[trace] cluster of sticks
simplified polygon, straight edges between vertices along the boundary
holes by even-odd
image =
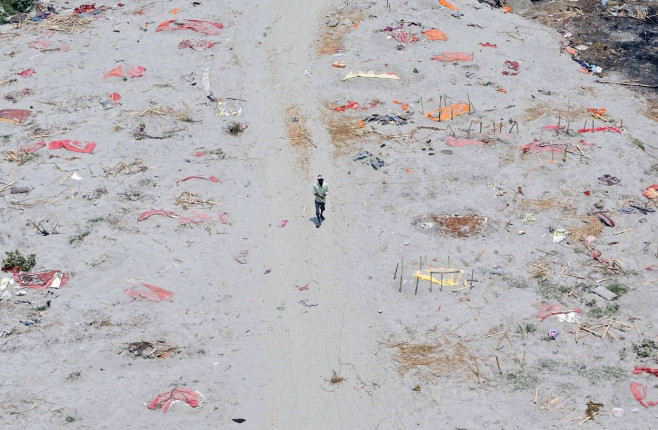
[[[144,172],[149,168],[143,164],[142,160],[136,160],[130,163],[123,161],[119,163],[111,169],[104,169],[106,173],[110,173],[114,176],[116,176],[123,171],[126,174],[133,174],[139,172]]]
[[[544,401],[540,402],[541,405],[539,409],[544,410],[550,413],[557,411],[566,405],[570,409],[563,413],[556,419],[561,420],[565,418],[575,410],[577,406],[569,406],[568,402],[557,403],[560,401],[560,397],[554,397],[551,395]],[[579,426],[590,420],[594,420],[599,411],[604,405],[602,403],[590,402],[587,403],[587,408],[584,416],[573,417],[567,420],[567,422],[575,421],[579,421]],[[539,387],[537,387],[535,393],[534,403],[537,404],[539,397]]]
[[[621,322],[608,317],[603,317],[598,320],[587,324],[579,324],[575,330],[568,330],[569,333],[574,333],[576,343],[581,339],[591,334],[592,335],[597,336],[603,339],[605,338],[609,338],[613,340],[617,340],[616,336],[612,333],[613,329],[618,331],[625,332],[627,329],[635,327],[638,333],[642,335],[636,320],[633,324]],[[603,328],[603,332],[599,331]]]
[[[175,203],[177,205],[185,207],[189,206],[198,205],[208,205],[213,206],[218,204],[216,201],[200,199],[197,194],[195,194],[185,191],[180,196],[176,198]]]

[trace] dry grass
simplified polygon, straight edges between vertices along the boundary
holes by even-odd
[[[93,20],[90,18],[82,17],[77,14],[73,14],[66,16],[51,16],[47,20],[40,22],[36,25],[37,29],[41,31],[47,29],[55,31],[70,33],[72,34],[78,31],[84,30],[91,25]]]
[[[585,239],[588,235],[589,236],[599,237],[601,233],[605,227],[603,223],[596,217],[588,217],[586,220],[586,225],[579,227],[568,227],[569,233],[573,242],[578,242]]]
[[[197,194],[195,194],[185,191],[180,196],[175,199],[175,205],[183,207],[184,210],[191,206],[196,206],[203,205],[212,207],[218,204],[217,202],[211,200],[207,200],[199,198]]]
[[[361,127],[355,123],[354,119],[343,115],[328,114],[325,119],[328,130],[334,150],[334,156],[337,157],[356,152],[356,147],[361,139],[366,135]]]
[[[344,11],[340,10],[335,14],[327,17],[328,22],[337,20],[339,24],[334,27],[330,27],[329,25],[325,25],[324,30],[320,38],[317,51],[319,55],[333,54],[339,50],[344,49],[344,40],[345,36],[352,28],[363,20],[364,15],[362,11]]]
[[[180,102],[179,108],[167,107],[160,105],[153,106],[143,111],[132,111],[122,112],[118,117],[132,116],[137,115],[142,117],[147,116],[172,116],[181,121],[186,122],[194,122],[191,116],[191,109],[187,104]]]
[[[299,107],[295,106],[288,107],[288,117],[286,122],[288,131],[288,137],[293,147],[302,148],[304,147],[315,146],[313,143],[305,124],[306,120],[300,113]]]
[[[104,169],[106,174],[111,174],[115,176],[122,172],[127,175],[145,171],[148,170],[148,167],[144,165],[142,160],[135,160],[129,164],[124,161],[120,162],[117,165],[110,169]]]
[[[649,102],[645,111],[644,110],[644,115],[649,118],[655,121],[658,121],[658,103],[654,102]]]
[[[20,151],[18,152],[11,150],[3,152],[3,154],[9,162],[15,162],[22,165],[31,159],[36,157],[34,154]]]
[[[570,199],[560,200],[554,197],[549,198],[539,199],[538,200],[522,199],[521,202],[521,207],[524,209],[530,209],[531,206],[535,212],[535,213],[539,213],[548,210],[556,208],[561,208],[565,212],[573,212],[575,209],[571,205],[573,202],[573,198]]]
[[[570,108],[567,106],[558,106],[545,102],[541,102],[532,107],[527,108],[525,112],[526,120],[534,120],[546,116],[547,121],[557,124],[558,116],[560,117],[562,123],[566,125],[568,120],[574,121],[583,118],[587,116],[587,112],[585,107],[579,106],[577,107],[573,106]]]
[[[467,341],[458,339],[453,333],[442,333],[439,337],[435,331],[432,338],[422,343],[400,342],[389,342],[383,345],[395,349],[393,360],[398,363],[398,370],[401,376],[411,371],[429,379],[435,379],[441,377],[454,377],[460,379],[469,379],[475,377],[473,356],[467,347]]]

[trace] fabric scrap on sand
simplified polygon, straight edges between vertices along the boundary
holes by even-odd
[[[184,402],[193,408],[198,408],[203,397],[202,394],[196,391],[180,387],[167,392],[161,393],[151,402],[147,406],[150,410],[160,409],[166,414],[173,404],[181,402]]]
[[[144,298],[152,301],[159,302],[166,300],[173,302],[174,293],[163,288],[159,287],[149,284],[145,283],[141,283],[146,289],[135,286],[124,291],[128,295],[136,299]]]

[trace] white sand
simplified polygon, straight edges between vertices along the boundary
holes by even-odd
[[[328,429],[463,428],[467,429],[576,428],[589,400],[604,404],[592,428],[655,428],[656,411],[640,406],[629,391],[630,380],[649,385],[649,400],[658,399],[654,377],[630,373],[636,364],[656,365],[655,360],[637,361],[630,345],[655,336],[656,283],[642,285],[658,276],[643,267],[658,263],[655,214],[619,214],[622,195],[636,196],[656,182],[655,123],[642,115],[645,102],[623,87],[598,84],[560,49],[561,36],[540,25],[469,0],[457,2],[464,17],[455,18],[435,1],[416,2],[349,2],[349,10],[363,10],[363,22],[346,35],[343,55],[317,55],[318,40],[338,10],[328,1],[297,1],[266,5],[261,2],[129,2],[73,33],[56,32],[49,39],[71,44],[70,52],[40,52],[27,46],[45,30],[34,25],[0,27],[1,81],[31,66],[38,74],[0,87],[2,94],[28,87],[34,92],[16,104],[0,99],[0,108],[33,108],[32,116],[23,126],[0,122],[2,152],[39,141],[28,137],[36,128],[71,127],[71,131],[48,138],[98,142],[93,155],[41,148],[36,159],[19,166],[2,159],[2,180],[33,188],[27,196],[3,193],[1,249],[37,254],[37,270],[59,269],[71,274],[71,282],[58,290],[27,290],[27,295],[0,301],[2,328],[12,333],[0,339],[4,372],[1,380],[0,421],[5,428],[142,428],[190,424],[197,428],[232,428],[234,418],[246,418],[241,428]],[[587,286],[623,284],[631,290],[619,299],[618,321],[637,316],[640,330],[613,331],[617,341],[588,336],[575,343],[574,324],[535,318],[540,302],[558,306],[557,298],[545,299],[529,273],[539,259],[552,262],[549,283],[570,290],[579,282]],[[605,229],[595,244],[605,258],[619,260],[628,273],[614,277],[597,269],[582,243],[553,243],[547,228],[577,226],[600,199],[618,227]],[[402,372],[388,343],[432,341],[462,341],[469,354],[432,378],[424,368]],[[411,103],[410,125],[372,125],[380,133],[353,141],[343,155],[336,156],[327,124],[329,118],[353,124],[364,114],[404,113],[393,100]],[[475,287],[454,292],[421,281],[417,296],[411,270],[421,256],[435,266],[474,271]],[[461,239],[425,231],[412,221],[427,214],[487,216],[488,223],[480,235]],[[584,109],[606,107],[611,118],[623,119],[624,132],[566,136],[545,130],[569,104],[573,130],[592,120]],[[177,385],[196,390],[206,396],[202,408],[174,407],[165,415],[144,405]],[[404,28],[422,39],[401,49],[380,30],[402,19],[445,31],[449,41],[428,41],[415,26]],[[583,148],[587,158],[545,153],[521,157],[520,147],[534,140],[577,144],[581,138],[597,145]],[[142,360],[121,352],[127,342],[161,339],[182,349],[172,358]],[[503,123],[503,134],[489,146],[447,147],[447,124],[458,137],[466,137],[470,123],[490,134],[492,122]],[[218,37],[188,31],[154,32],[160,21],[177,18],[222,22],[226,28]],[[245,99],[241,117],[219,118],[203,91],[202,76],[207,67],[214,96]],[[447,95],[449,103],[466,102],[468,93],[475,112],[440,124],[421,117]],[[143,281],[175,292],[173,302],[134,301],[122,292]],[[325,224],[315,229],[311,185],[320,172],[330,185]],[[150,209],[209,214],[214,219],[198,225],[181,225],[177,219],[156,217],[137,223],[138,215]],[[316,147],[288,140],[288,116],[295,105]],[[574,212],[523,210],[519,201],[551,197],[570,203]],[[170,116],[120,115],[161,105],[181,110],[181,102],[190,107],[192,123]],[[567,308],[582,307],[581,322],[594,321],[583,302],[595,299],[602,309],[605,300],[586,291],[575,297],[559,293]],[[182,210],[174,201],[184,190],[218,203],[213,208]],[[147,67],[143,78],[103,78],[103,74],[119,65]],[[402,80],[354,79],[342,82],[345,73],[366,70],[397,73]],[[428,59],[447,50],[474,53],[474,62],[446,64]],[[375,100],[383,102],[377,109],[336,114],[326,107]],[[379,172],[350,158],[363,149],[379,155],[387,164]],[[148,170],[130,175],[102,170],[140,158]],[[177,49],[180,40],[203,38],[221,42],[208,50]],[[183,128],[165,140],[135,140],[132,134],[142,122],[153,137]],[[122,94],[121,105],[105,111],[99,103],[114,91]],[[249,126],[238,137],[225,134],[224,128],[233,119]],[[520,62],[519,76],[502,76],[505,59]],[[194,153],[222,148],[228,158],[194,157]],[[609,188],[596,180],[606,172],[622,179]],[[175,183],[189,175],[216,176],[222,183],[199,180]],[[392,272],[404,257],[402,294]],[[58,234],[40,236],[31,223],[50,229],[58,222]],[[557,396],[562,407],[555,412],[539,409]],[[101,186],[108,192],[95,200],[82,198]],[[519,323],[537,326],[526,338],[518,329]],[[507,330],[507,342],[483,335]],[[414,139],[404,139],[416,126],[438,127],[443,130],[417,129]],[[535,213],[536,223],[521,224],[523,213]],[[248,249],[247,264],[238,264],[233,257]],[[545,341],[549,328],[561,331],[556,341]],[[527,110],[542,105],[548,108],[544,117]],[[29,328],[18,322],[37,317],[41,322]],[[622,419],[611,416],[613,406],[627,411]],[[33,309],[52,299],[52,306],[39,314]],[[510,120],[519,122],[519,133],[509,134]],[[88,231],[87,237],[71,246],[70,238]],[[435,156],[421,149],[426,135]],[[646,143],[646,153],[633,144],[632,137]],[[346,61],[346,69],[331,68],[332,61]],[[77,171],[83,180],[60,180]],[[345,381],[330,384],[333,370]],[[229,213],[230,225],[220,223],[221,213]],[[504,276],[489,273],[496,266],[503,266]],[[498,44],[497,49],[480,47],[480,41]],[[520,391],[510,381],[521,376]],[[577,409],[562,420],[557,419],[572,407]],[[507,192],[497,198],[495,184]]]

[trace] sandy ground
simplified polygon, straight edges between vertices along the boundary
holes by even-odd
[[[0,418],[3,428],[142,428],[191,424],[198,428],[371,429],[444,428],[484,429],[579,428],[590,402],[604,404],[581,428],[655,429],[658,410],[641,406],[628,388],[632,381],[648,386],[648,400],[658,400],[657,380],[651,374],[632,374],[635,365],[657,366],[656,351],[639,358],[633,346],[656,340],[656,273],[644,268],[658,263],[656,213],[620,213],[629,199],[646,206],[642,192],[657,181],[656,124],[643,115],[647,103],[624,87],[598,84],[560,49],[561,35],[538,24],[470,0],[455,2],[462,10],[450,10],[434,1],[333,3],[322,1],[264,5],[260,2],[132,2],[107,10],[83,25],[45,35],[49,22],[0,27],[1,68],[2,95],[30,87],[31,93],[16,102],[0,99],[0,109],[31,109],[31,117],[22,125],[0,122],[2,152],[43,141],[67,139],[98,143],[92,154],[42,148],[22,165],[2,158],[2,183],[30,187],[28,195],[2,190],[0,242],[3,250],[37,254],[35,271],[60,270],[71,276],[68,285],[42,290],[7,287],[0,303],[2,375]],[[204,395],[199,409],[177,403],[167,414],[146,407],[158,394],[183,386]],[[223,33],[209,36],[190,31],[154,32],[160,21],[192,18],[223,23]],[[160,340],[179,348],[177,355],[143,360],[125,351],[129,342]],[[311,187],[317,174],[324,175],[330,187],[325,223],[316,230]],[[242,116],[218,117],[202,86],[206,68],[213,96],[242,99]],[[450,104],[471,102],[470,113],[437,123],[422,115],[439,107],[445,96]],[[172,301],[135,300],[123,292],[143,282],[174,292]],[[440,228],[441,217],[486,216],[482,229],[456,229],[456,238]],[[596,127],[617,125],[623,132],[577,133],[594,118],[585,109],[605,107],[615,124],[594,119]],[[544,304],[579,310],[577,323],[535,317]],[[413,278],[422,258],[423,267],[454,269],[442,286]],[[403,27],[420,41],[402,44],[381,30],[402,20],[423,25]],[[366,135],[356,122],[371,114],[401,115],[408,124],[371,122]],[[600,260],[572,233],[585,225],[592,225]],[[102,77],[118,65],[146,67],[143,77]],[[41,51],[27,45],[41,38],[70,44],[70,51]],[[204,38],[220,43],[207,50],[177,49],[180,40]],[[429,59],[444,52],[472,52],[473,61],[446,63]],[[155,216],[138,223],[140,214],[153,209],[173,211],[202,222]],[[537,140],[569,151],[522,153],[521,147]],[[401,79],[343,78],[348,72],[368,71],[397,74]],[[379,170],[351,157],[365,149],[387,163]],[[351,102],[380,104],[370,110],[335,112],[331,108]],[[610,303],[590,291],[599,284],[621,293]],[[434,27],[446,33],[448,41],[431,41],[420,32]],[[571,230],[568,239],[555,244],[549,228]],[[609,214],[617,226],[597,229],[599,212]],[[503,75],[506,60],[519,62],[518,75]],[[248,126],[235,136],[225,133],[232,120]],[[607,173],[622,180],[608,187],[596,179]],[[183,207],[175,202],[185,191],[198,197]],[[331,31],[343,34],[343,46],[329,46]],[[72,13],[72,5],[55,1],[61,17]],[[100,105],[115,91],[121,95],[118,105]],[[134,138],[141,123],[147,134],[165,139]],[[485,145],[447,146],[470,138]],[[193,175],[220,179],[176,182]],[[29,78],[15,75],[28,67],[38,72]],[[32,222],[47,231],[59,234],[39,235]],[[560,331],[555,341],[547,338],[551,328]],[[612,408],[623,408],[624,417],[614,417]],[[333,61],[345,61],[345,69],[331,67]],[[570,130],[544,130],[559,123]],[[235,256],[248,251],[242,265]]]

